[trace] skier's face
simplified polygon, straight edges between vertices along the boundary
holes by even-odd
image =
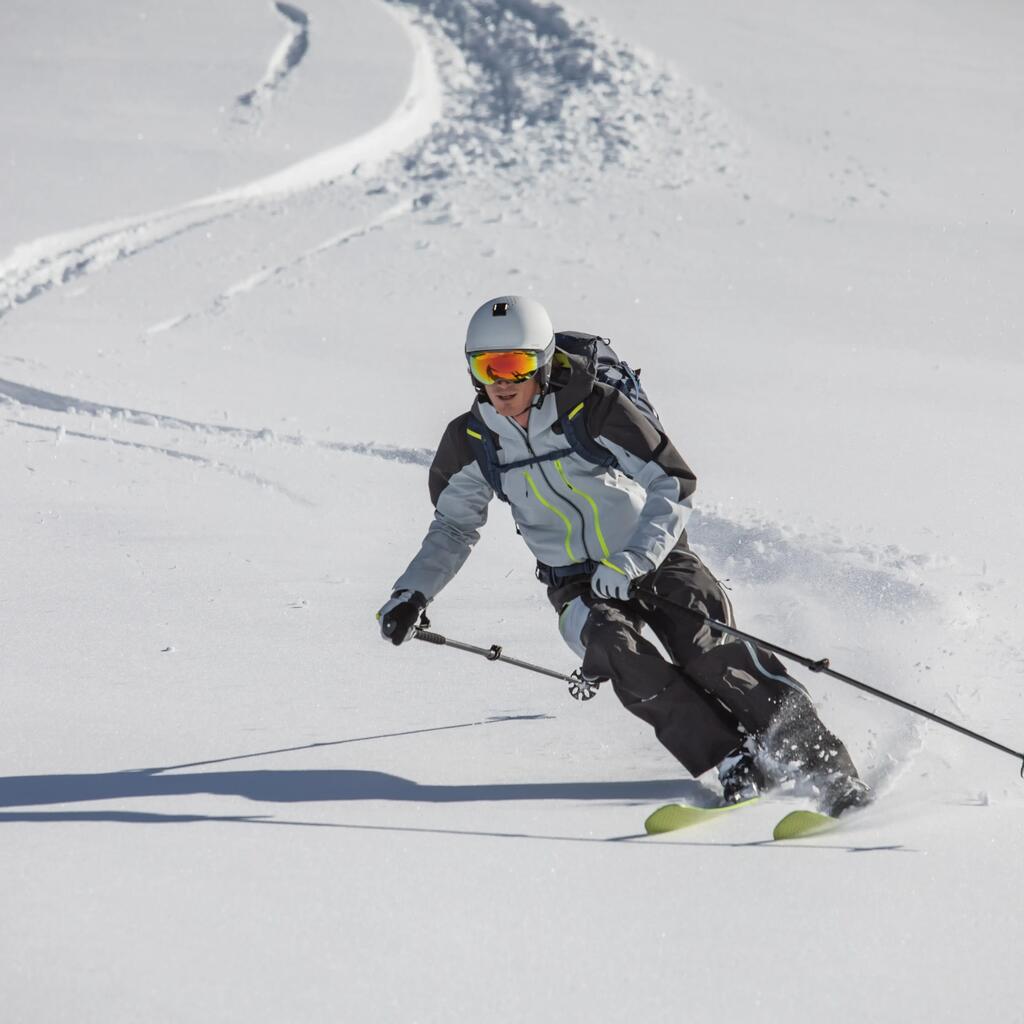
[[[486,393],[492,405],[499,414],[510,417],[517,417],[527,412],[540,390],[539,383],[533,378],[518,383],[512,382],[499,382],[485,386]]]

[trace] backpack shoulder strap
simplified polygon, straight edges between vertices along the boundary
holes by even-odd
[[[611,468],[619,468],[619,461],[612,452],[595,441],[591,434],[587,423],[589,407],[602,399],[607,400],[609,396],[601,395],[601,389],[608,387],[596,382],[593,389],[584,400],[560,416],[560,423],[565,439],[575,453],[587,461],[599,466]]]
[[[502,485],[502,468],[497,454],[499,446],[498,437],[471,411],[467,414],[465,430],[471,449],[483,476],[501,501],[509,503]]]
[[[465,419],[465,431],[471,450],[484,477],[498,498],[505,503],[510,503],[502,484],[502,477],[505,472],[563,458],[577,449],[568,436],[569,447],[502,464],[498,455],[500,444],[498,437],[471,411]],[[591,442],[590,450],[596,453],[601,453],[613,459],[610,453]]]

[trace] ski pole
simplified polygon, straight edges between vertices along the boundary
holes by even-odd
[[[491,661],[502,661],[508,664],[567,682],[570,694],[577,700],[586,701],[596,696],[601,681],[585,679],[580,668],[569,675],[505,655],[501,646],[495,644],[488,648],[482,648],[448,638],[430,630],[430,623],[424,614],[416,628],[414,634],[415,639],[438,645],[452,647],[456,649],[481,656]]]
[[[828,658],[812,659],[796,653],[737,629],[662,596],[649,587],[639,586],[633,591],[662,605],[700,616],[711,628],[765,648],[782,657],[795,662],[814,672],[825,674],[849,685],[1012,756],[1021,762],[1021,777],[1024,778],[1024,752],[1017,751],[996,741],[893,695],[832,669]]]

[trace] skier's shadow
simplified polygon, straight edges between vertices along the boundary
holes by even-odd
[[[317,770],[252,770],[162,774],[160,770],[83,774],[43,775],[0,778],[0,808],[205,794],[242,797],[255,802],[272,803],[347,802],[369,800],[439,803],[552,800],[647,801],[685,799],[691,802],[712,802],[712,793],[695,781],[647,780],[637,781],[423,785],[402,777],[375,771],[321,769]]]
[[[352,738],[171,766],[102,773],[38,775],[0,777],[0,808],[22,808],[144,798],[172,797],[204,794],[241,797],[254,802],[270,804],[377,800],[419,803],[449,803],[544,800],[630,802],[681,800],[709,806],[716,801],[713,793],[694,780],[655,780],[557,783],[423,784],[385,772],[342,769],[187,771],[183,770],[243,759],[413,734],[477,726],[514,720],[506,717],[437,728]],[[99,809],[95,811],[68,810],[39,812],[0,811],[0,822],[25,821],[94,820],[151,822],[217,820],[245,820],[246,816],[214,816]]]

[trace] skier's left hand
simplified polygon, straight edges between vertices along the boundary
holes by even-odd
[[[648,559],[628,552],[622,552],[605,559],[591,577],[591,588],[594,594],[605,599],[624,601],[629,600],[630,585],[653,568]]]
[[[394,592],[391,599],[378,611],[377,615],[382,637],[397,646],[414,635],[416,622],[428,603],[423,594],[418,591],[399,590]]]

